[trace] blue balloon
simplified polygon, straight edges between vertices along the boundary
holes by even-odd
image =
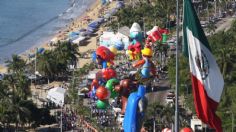
[[[141,85],[138,87],[138,91],[130,94],[130,96],[128,98],[125,114],[123,124],[124,132],[135,132],[140,131],[141,127],[142,127],[142,123],[138,121],[142,121],[144,116],[144,112],[139,112],[138,109],[139,106],[138,105],[140,101],[144,100],[145,96],[146,88],[143,86]]]
[[[118,50],[123,50],[124,48],[124,44],[120,41],[119,43],[119,41],[115,44],[115,48]]]
[[[91,92],[91,97],[95,97],[96,95],[96,89],[94,87]]]
[[[145,78],[149,78],[150,76],[150,70],[147,68],[143,68],[141,71],[142,77]]]
[[[93,52],[92,53],[92,61],[95,62],[96,62],[97,56],[95,51]]]
[[[131,32],[130,34],[130,38],[135,40],[132,41],[136,40],[134,41],[136,42],[132,42],[135,43],[137,42],[135,41],[142,42],[143,38],[143,34],[140,32]]]

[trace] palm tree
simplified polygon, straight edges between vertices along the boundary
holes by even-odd
[[[22,72],[24,71],[26,66],[26,62],[22,59],[21,60],[20,56],[16,55],[12,55],[12,60],[10,60],[6,61],[6,62],[9,72],[15,73]]]
[[[0,112],[2,116],[1,120],[4,122],[9,123],[16,123],[16,129],[18,129],[18,127],[19,123],[20,123],[24,124],[29,117],[29,111],[25,106],[24,108],[24,103],[27,99],[30,93],[29,87],[29,83],[25,76],[21,72],[17,74],[13,74],[5,76],[4,80],[2,80],[0,84],[1,92],[0,97],[1,95]]]
[[[50,78],[54,78],[55,75],[57,75],[57,65],[58,63],[55,57],[51,51],[45,51],[43,55],[38,55],[37,67],[40,74],[41,73],[44,77],[45,75],[48,79],[49,80]]]
[[[78,52],[78,45],[73,44],[69,42],[65,42],[61,43],[59,42],[58,46],[55,50],[55,54],[58,56],[56,56],[61,63],[62,61],[62,63],[76,66],[78,58],[77,60],[77,58],[80,54]]]
[[[219,65],[221,71],[223,75],[223,77],[227,77],[225,76],[231,73],[230,70],[233,65],[233,63],[235,60],[233,56],[235,56],[235,52],[236,48],[234,43],[231,43],[235,41],[234,38],[234,33],[226,32],[223,31],[216,34],[209,39],[211,41],[209,41],[213,50],[214,54],[216,55],[217,61]]]

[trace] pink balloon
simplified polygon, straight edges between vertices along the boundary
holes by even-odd
[[[171,132],[171,129],[169,128],[164,128],[164,130],[163,128],[161,132]]]

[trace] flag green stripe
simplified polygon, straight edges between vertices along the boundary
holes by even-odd
[[[193,6],[191,0],[184,0],[184,10],[183,33],[183,51],[185,55],[188,55],[188,48],[187,38],[186,28],[188,27],[192,32],[194,37],[199,38],[197,39],[201,41],[202,45],[203,43],[211,52],[211,49],[209,45],[208,41],[202,28],[200,22]]]

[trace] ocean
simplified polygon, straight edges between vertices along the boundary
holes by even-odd
[[[89,6],[97,0],[0,0],[0,64],[4,64],[5,61],[11,58],[12,54],[20,54],[24,52],[29,49],[36,47],[41,44],[50,41],[54,35],[64,28],[70,23],[72,19],[77,17],[83,14]]]

